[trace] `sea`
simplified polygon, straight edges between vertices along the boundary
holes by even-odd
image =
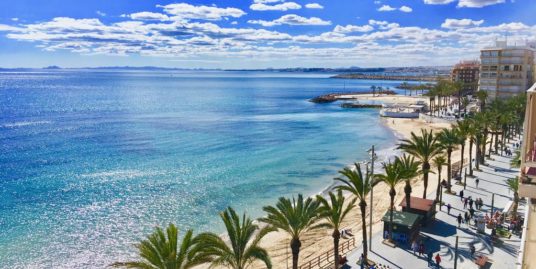
[[[81,70],[33,70],[0,72],[0,268],[103,268],[111,263],[136,258],[135,244],[155,228],[175,222],[183,235],[186,230],[224,232],[218,213],[230,206],[255,218],[263,215],[262,207],[276,203],[278,197],[290,197],[300,193],[307,196],[322,192],[345,166],[368,159],[367,149],[374,145],[382,157],[392,155],[396,136],[382,124],[377,109],[344,109],[339,103],[317,104],[309,102],[309,98],[328,93],[369,91],[372,85],[394,88],[400,81],[345,80],[329,78],[334,74],[236,71],[177,71]]]

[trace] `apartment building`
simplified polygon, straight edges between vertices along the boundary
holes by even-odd
[[[521,167],[519,191],[519,196],[527,199],[526,207],[524,227],[521,246],[518,263],[518,269],[536,269],[536,259],[534,258],[536,254],[536,83],[527,92],[527,102],[524,126],[523,131],[523,141],[521,147]]]
[[[482,91],[487,91],[489,99],[506,98],[522,93],[534,83],[535,55],[536,50],[534,44],[529,44],[522,46],[508,46],[505,41],[498,41],[494,47],[485,48],[481,50],[480,58],[481,62],[479,78],[479,84],[478,89]]]
[[[463,82],[463,88],[462,90],[464,94],[468,94],[472,93],[476,91],[478,87],[479,74],[480,68],[480,63],[477,61],[462,61],[452,67],[451,74],[451,82]]]

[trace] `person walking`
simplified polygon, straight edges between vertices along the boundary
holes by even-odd
[[[480,182],[479,178],[476,178],[475,182],[476,186],[476,187],[478,190],[479,180]]]
[[[423,242],[421,241],[419,245],[419,256],[423,255],[424,257],[425,251],[425,247]]]
[[[458,226],[459,228],[462,222],[462,216],[460,212],[459,215],[457,217]]]
[[[415,255],[418,250],[418,245],[416,241],[414,240],[412,243],[411,247],[414,255]]]
[[[440,268],[441,258],[439,255],[439,253],[437,253],[435,257],[436,267],[436,268]]]
[[[464,193],[462,189],[459,193],[459,194],[461,201],[463,201],[464,195]]]
[[[470,208],[469,211],[470,217],[473,218],[474,218],[474,216],[475,210],[472,208]]]
[[[446,205],[448,206],[447,207],[448,215],[450,215],[451,208],[452,208],[450,203]]]
[[[470,209],[474,208],[473,207],[473,204],[474,202],[472,198],[473,197],[469,197],[469,203],[468,201]]]
[[[427,255],[427,259],[428,267],[430,267],[434,264],[432,264],[433,256],[433,252],[431,251],[429,251]]]
[[[464,198],[463,200],[464,206],[463,204],[464,208],[465,209],[466,209],[468,204],[468,198]]]
[[[464,213],[464,218],[465,224],[469,225],[470,215],[467,211]]]

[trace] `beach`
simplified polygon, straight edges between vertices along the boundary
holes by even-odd
[[[300,265],[315,259],[319,256],[328,252],[332,255],[333,244],[332,231],[324,229],[310,231],[301,237],[302,245],[300,252]],[[274,268],[287,268],[287,262],[290,267],[292,262],[289,244],[289,237],[283,232],[279,231],[267,235],[263,241],[263,246],[268,250],[273,262]],[[418,119],[408,119],[386,118],[381,121],[394,132],[398,139],[410,138],[412,132],[420,133],[420,129],[428,129],[437,132],[444,128],[449,128],[451,124],[443,123],[427,123]],[[375,233],[381,230],[383,225],[381,219],[388,209],[390,200],[389,189],[385,184],[381,183],[374,187],[373,216],[373,223],[372,232]],[[345,229],[351,229],[355,239],[356,245],[360,245],[362,240],[361,223],[361,217],[358,206],[348,216],[342,226]],[[427,98],[403,96],[388,96],[374,97],[367,95],[360,95],[355,97],[359,100],[371,100],[392,103],[406,104],[413,103],[417,100],[426,100]],[[412,180],[412,195],[421,197],[424,189],[422,178],[420,177]],[[429,173],[428,194],[437,188],[437,173]],[[399,204],[405,195],[403,191],[404,184],[400,184],[397,188],[396,193],[395,205]],[[457,150],[452,153],[452,164],[460,160],[460,152]],[[367,197],[367,215],[366,219],[368,228],[370,204],[369,205],[370,197]],[[442,178],[446,178],[446,166],[443,171]],[[351,239],[345,239],[341,238],[340,244]],[[431,171],[436,172],[434,166]],[[432,199],[436,197],[427,196]]]

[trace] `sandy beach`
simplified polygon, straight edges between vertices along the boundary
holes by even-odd
[[[316,258],[323,253],[332,251],[333,243],[330,230],[323,229],[311,231],[302,237],[302,246],[300,254],[300,265]],[[275,232],[268,235],[263,242],[263,246],[268,249],[271,256],[274,268],[287,268],[287,263],[291,267],[291,253],[289,247],[289,238],[284,232]],[[384,124],[395,132],[399,138],[409,138],[412,132],[419,132],[422,128],[438,131],[444,128],[450,127],[450,124],[442,123],[427,123],[418,119],[395,119],[390,118],[382,120]],[[381,218],[389,208],[389,190],[387,186],[381,183],[374,188],[373,215],[373,233],[380,231],[382,228]],[[372,95],[360,95],[355,98],[361,100],[373,100],[390,103],[408,104],[413,103],[419,100],[427,101],[427,98],[403,96],[390,96],[372,97]],[[362,240],[361,223],[361,218],[358,206],[350,214],[343,227],[352,229],[355,239],[356,244],[360,244]],[[422,196],[423,190],[423,183],[420,176],[412,181],[413,195],[418,196]],[[437,188],[437,174],[430,173],[429,180],[428,193]],[[403,190],[403,184],[400,184],[397,189],[397,194],[395,204],[399,204],[404,195]],[[460,153],[459,150],[452,153],[453,163],[460,160]],[[446,178],[446,167],[444,169],[442,178]],[[371,208],[367,207],[367,223],[369,219],[368,213]],[[341,245],[344,241],[350,239],[341,239]]]

